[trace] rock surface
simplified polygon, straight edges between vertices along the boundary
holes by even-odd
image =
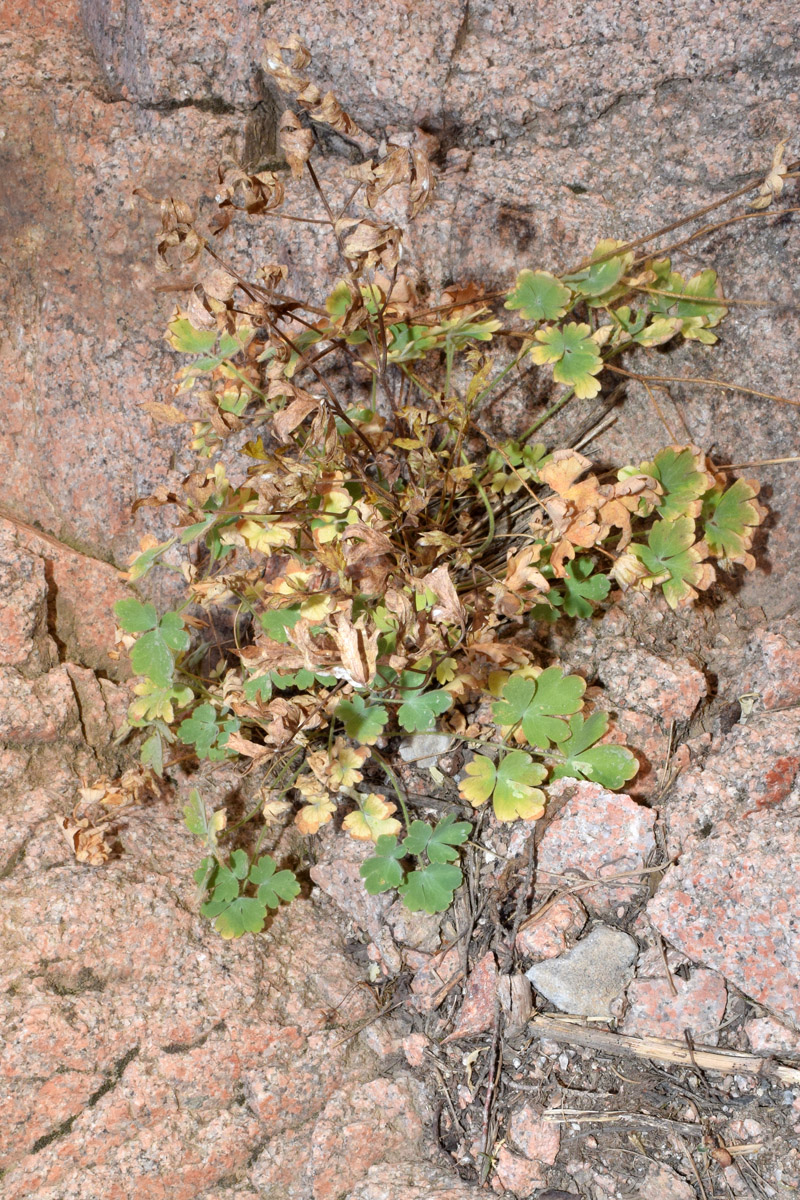
[[[2,1164],[8,1197],[279,1200],[469,1200],[478,1190],[429,1157],[430,1100],[408,1069],[426,1061],[425,1042],[410,1042],[389,1016],[354,1034],[374,1013],[358,955],[364,952],[384,981],[409,969],[421,1021],[461,996],[462,947],[440,954],[436,927],[359,888],[359,847],[321,838],[316,899],[279,915],[264,941],[225,945],[198,919],[189,880],[197,852],[168,802],[127,817],[119,832],[122,855],[101,869],[75,863],[53,819],[71,811],[79,784],[96,771],[128,701],[112,658],[113,601],[131,592],[119,573],[145,530],[166,528],[164,511],[130,507],[157,484],[175,485],[189,471],[181,430],[154,424],[141,402],[170,399],[176,360],[161,339],[175,296],[156,291],[151,252],[159,216],[134,191],[185,197],[208,217],[219,158],[229,151],[251,164],[274,160],[278,103],[258,66],[265,37],[297,32],[311,45],[317,82],[334,88],[374,142],[417,125],[439,162],[438,199],[410,233],[407,264],[431,288],[468,278],[505,289],[521,265],[565,269],[604,236],[635,237],[766,173],[775,143],[797,129],[800,106],[791,53],[800,35],[800,17],[781,0],[760,0],[733,13],[674,0],[633,9],[501,6],[480,0],[429,7],[310,0],[179,7],[112,0],[7,0],[0,9],[0,291],[5,319],[0,330],[0,453],[5,467],[0,536],[0,807],[4,833],[0,887],[3,930]],[[796,463],[778,461],[741,469],[763,480],[773,525],[756,546],[759,567],[732,601],[752,640],[705,645],[705,660],[687,659],[683,630],[650,596],[608,615],[621,640],[591,662],[645,766],[636,797],[652,796],[665,764],[687,772],[661,804],[670,854],[681,854],[648,907],[658,929],[693,963],[674,1012],[660,994],[629,990],[630,1020],[710,1021],[722,997],[716,971],[782,1021],[759,1015],[746,1025],[754,1048],[773,1053],[800,1018],[800,964],[797,958],[797,760],[800,639],[791,624],[757,627],[795,606],[800,532]],[[674,378],[657,403],[634,382],[616,423],[589,450],[607,463],[641,460],[666,442],[691,438],[726,463],[790,458],[795,452],[795,410],[768,399],[679,382],[682,376],[711,376],[796,399],[795,218],[767,215],[708,234],[687,251],[686,267],[717,266],[727,295],[777,300],[778,308],[733,307],[716,348],[683,347],[662,360]],[[654,846],[652,810],[581,784],[541,840],[541,883],[547,888],[641,867]],[[254,257],[290,263],[294,285],[319,294],[337,268],[331,248],[307,226],[245,224],[220,238],[219,251],[250,274]],[[550,396],[542,376],[531,371],[483,416],[491,432],[505,437],[528,426]],[[547,1159],[512,1128],[513,1140],[499,1149],[496,1182],[527,1194],[545,1180]],[[714,681],[728,706],[757,691],[752,719],[723,729],[724,711],[669,758],[670,722],[700,721]],[[627,1180],[643,1198],[690,1198],[694,1188],[665,1163],[637,1162]],[[594,916],[626,914],[645,894],[637,879],[577,892]],[[353,147],[323,139],[318,171],[333,198],[343,195]],[[573,1194],[615,1197],[621,1180],[582,1160],[567,1160]],[[553,919],[546,951],[563,952],[581,926]],[[572,402],[554,438],[582,425],[590,406]],[[800,1177],[787,1158],[773,1182],[793,1195]],[[729,1136],[752,1142],[764,1133],[755,1122]],[[170,593],[156,575],[146,584],[160,604]],[[636,652],[626,621],[651,644]],[[349,910],[349,927],[332,914],[329,900]],[[743,201],[717,215],[743,215]]]
[[[516,938],[516,948],[523,957],[538,960],[553,958],[563,953],[577,938],[586,923],[587,915],[583,906],[577,898],[567,895],[557,900],[537,919],[523,925]]]
[[[581,901],[593,914],[611,914],[621,905],[625,905],[640,891],[641,883],[635,873],[644,867],[647,857],[655,845],[653,834],[655,813],[622,794],[612,793],[593,783],[559,780],[549,790],[551,806],[556,814],[542,836],[537,860],[538,874],[541,886],[549,888],[580,884],[585,881],[621,876],[612,883],[587,886],[578,893]]]
[[[179,193],[208,213],[219,155],[232,151],[252,164],[274,159],[277,115],[281,106],[259,68],[265,38],[298,34],[309,42],[316,82],[335,90],[373,140],[419,126],[441,157],[437,204],[414,226],[407,262],[434,286],[468,277],[506,287],[522,263],[562,269],[585,254],[599,237],[639,235],[766,172],[775,143],[797,126],[800,96],[794,87],[789,50],[797,42],[798,18],[779,0],[759,0],[731,17],[722,8],[700,12],[684,0],[641,4],[622,18],[606,7],[548,12],[476,1],[429,8],[297,0],[191,8],[190,15],[151,0],[124,6],[108,0],[5,1],[0,43],[3,115],[5,307],[9,314],[2,346],[4,501],[19,516],[121,565],[137,543],[129,505],[156,484],[177,481],[188,465],[180,457],[180,430],[153,426],[140,401],[167,399],[175,363],[160,338],[173,298],[156,293],[149,259],[158,216],[133,193],[138,187],[156,196]],[[784,456],[794,426],[792,409],[766,401],[675,384],[660,402],[665,427],[646,393],[634,384],[621,420],[595,447],[610,461],[645,455],[685,432],[729,463]],[[791,394],[798,323],[796,311],[734,309],[720,346],[672,355],[673,375],[716,375],[764,391]],[[793,274],[785,224],[769,218],[744,223],[697,248],[718,263],[728,293],[791,300]],[[296,285],[315,287],[331,257],[308,227],[284,227],[251,225],[225,235],[219,249],[242,266],[255,255],[290,262]],[[788,573],[800,539],[792,463],[761,467],[779,514],[770,538],[771,579],[748,581],[747,593],[780,613],[793,599]],[[496,405],[488,420],[505,434],[530,424],[530,409],[545,399],[542,382],[533,380]],[[335,139],[324,144],[320,172],[333,193],[341,189],[351,149]],[[137,518],[138,532],[162,518],[145,510]],[[755,343],[769,346],[769,357],[750,352]]]
[[[667,876],[648,906],[648,915],[667,940],[693,960],[714,968],[749,996],[795,1026],[800,1027],[800,886],[794,865],[798,859],[797,818],[800,808],[797,799],[783,804],[779,810],[754,811],[746,820],[735,823],[723,820],[716,825],[714,835],[696,842]]]
[[[534,965],[525,973],[535,988],[563,1012],[599,1019],[608,1019],[614,1015],[614,1004],[622,995],[632,975],[632,967],[638,955],[638,948],[635,940],[621,931],[599,924],[570,951],[560,957]]]
[[[716,1045],[718,1041],[718,1028],[722,1024],[726,1008],[727,992],[724,980],[717,972],[701,968],[690,969],[688,976],[674,973],[679,965],[686,971],[688,964],[672,951],[665,952],[664,958],[657,950],[653,949],[639,956],[635,978],[628,986],[626,996],[628,1006],[620,1030],[629,1035],[652,1036],[682,1040],[687,1029],[697,1044]]]

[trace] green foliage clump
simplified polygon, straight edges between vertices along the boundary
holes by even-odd
[[[598,475],[580,451],[531,441],[535,432],[568,401],[578,404],[602,393],[627,355],[626,375],[648,382],[635,365],[647,350],[675,342],[712,344],[727,310],[715,271],[707,268],[685,280],[664,254],[641,254],[617,241],[600,241],[588,259],[560,275],[524,266],[502,301],[513,325],[504,328],[490,298],[472,284],[427,297],[401,269],[402,230],[377,217],[374,205],[388,190],[405,189],[412,218],[433,198],[433,170],[421,149],[390,146],[382,160],[353,167],[354,188],[337,219],[308,163],[313,144],[294,113],[283,125],[283,151],[295,179],[307,174],[340,256],[340,274],[320,297],[293,296],[286,266],[261,263],[252,280],[227,267],[182,201],[167,204],[158,252],[162,269],[200,263],[200,283],[167,323],[167,343],[190,361],[179,370],[175,404],[163,406],[166,421],[189,421],[197,467],[174,503],[179,525],[173,538],[144,548],[129,570],[133,582],[186,547],[186,606],[159,618],[153,605],[124,600],[115,609],[138,681],[128,725],[145,731],[142,760],[161,774],[168,752],[201,760],[250,762],[260,775],[264,828],[294,811],[297,830],[311,837],[345,809],[343,828],[374,847],[360,870],[369,893],[396,890],[410,909],[432,913],[448,908],[462,880],[458,857],[472,827],[452,813],[435,823],[412,816],[399,779],[381,753],[394,736],[444,732],[473,754],[453,803],[479,808],[490,800],[497,821],[536,821],[546,809],[548,782],[567,776],[621,789],[637,771],[632,751],[610,741],[608,714],[585,702],[585,680],[537,659],[523,633],[531,622],[589,618],[614,589],[658,592],[677,610],[712,585],[718,569],[753,568],[752,539],[763,517],[752,481],[729,481],[696,446],[670,445],[649,459]],[[225,938],[262,928],[269,912],[298,893],[293,874],[234,845],[224,852],[225,813],[208,816],[198,796],[186,812],[187,823],[208,850],[196,875],[205,897],[202,910]],[[553,404],[526,433],[498,444],[481,426],[484,407],[515,368],[533,362],[554,390]],[[277,170],[250,174],[228,159],[220,168],[218,235],[242,208],[250,218],[283,210],[286,180]],[[271,42],[266,68],[310,120],[351,136],[356,124],[336,104],[316,105]],[[190,641],[189,629],[210,625],[222,610],[247,634],[225,658],[205,667],[213,638]],[[336,372],[343,367],[364,389],[344,399]],[[234,433],[239,484],[227,475]]]

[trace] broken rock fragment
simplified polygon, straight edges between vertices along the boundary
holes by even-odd
[[[613,1016],[612,1005],[622,994],[631,977],[633,964],[638,954],[637,943],[624,932],[599,924],[569,952],[555,959],[536,964],[526,973],[534,988],[562,1011],[571,1014],[606,1020]]]

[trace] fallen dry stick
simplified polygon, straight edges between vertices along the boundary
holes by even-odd
[[[618,1034],[561,1018],[540,1014],[529,1019],[528,1027],[545,1037],[575,1045],[618,1054],[627,1054],[656,1061],[674,1063],[709,1071],[725,1073],[734,1072],[771,1077],[787,1085],[800,1085],[800,1068],[785,1065],[773,1059],[739,1052],[695,1046],[692,1052],[683,1042],[656,1037],[636,1037]]]

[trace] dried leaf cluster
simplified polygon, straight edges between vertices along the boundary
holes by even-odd
[[[567,775],[621,788],[637,769],[631,752],[608,741],[607,716],[584,709],[584,681],[538,660],[527,630],[532,622],[589,616],[613,589],[662,592],[672,609],[689,605],[714,582],[716,569],[753,568],[752,542],[764,515],[753,481],[728,482],[697,446],[671,445],[649,460],[599,474],[578,450],[530,443],[530,434],[499,444],[481,430],[481,409],[513,367],[532,360],[563,388],[556,404],[595,397],[618,358],[680,339],[712,344],[727,308],[713,269],[684,278],[664,255],[638,258],[620,242],[601,241],[587,261],[561,276],[524,268],[503,300],[515,323],[508,329],[474,284],[430,297],[400,268],[403,230],[377,216],[382,196],[402,188],[409,220],[434,198],[433,168],[421,146],[393,146],[351,169],[353,189],[344,208],[334,211],[311,165],[317,124],[362,145],[370,141],[330,92],[323,95],[308,77],[309,53],[295,38],[268,43],[263,67],[293,104],[280,119],[280,142],[293,178],[308,177],[340,257],[341,270],[320,302],[291,294],[288,266],[265,262],[247,279],[223,262],[182,201],[164,201],[157,262],[182,266],[203,255],[200,280],[169,322],[166,340],[190,361],[179,370],[175,402],[152,414],[171,423],[190,420],[197,465],[180,495],[160,489],[144,503],[174,505],[179,529],[166,543],[147,543],[130,567],[136,581],[177,544],[193,548],[183,570],[194,623],[212,622],[222,608],[248,617],[248,634],[198,690],[182,667],[203,657],[189,648],[188,616],[125,600],[116,611],[139,682],[129,725],[147,730],[142,761],[160,773],[167,753],[188,746],[201,759],[241,758],[262,776],[265,822],[278,820],[293,800],[297,829],[312,835],[344,808],[343,828],[377,847],[364,872],[369,890],[398,887],[410,906],[435,911],[449,903],[461,877],[448,827],[410,819],[398,779],[379,753],[393,734],[441,730],[480,748],[461,787],[461,799],[476,807],[491,799],[498,820],[536,820],[545,809],[547,780]],[[226,861],[199,799],[189,821],[211,852],[202,874],[218,926],[227,937],[265,919],[273,864]],[[279,171],[249,173],[229,157],[219,167],[217,236],[239,212],[248,220],[285,213],[287,189]],[[231,483],[223,451],[235,432],[246,469],[245,482]],[[337,381],[342,367],[364,384],[360,398],[344,400]],[[770,196],[780,191],[775,160]]]

